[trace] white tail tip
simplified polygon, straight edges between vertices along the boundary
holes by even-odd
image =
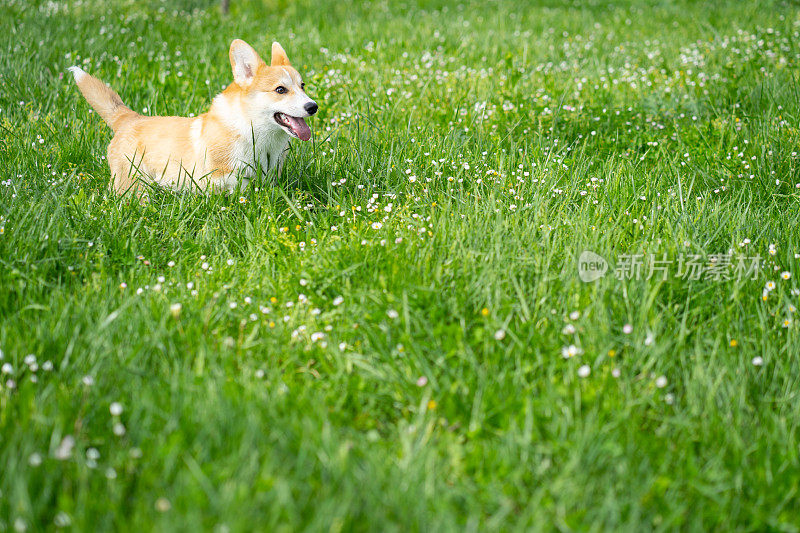
[[[87,75],[85,71],[84,70],[77,66],[72,66],[67,69],[73,74],[73,75],[76,81],[80,81],[81,78]]]

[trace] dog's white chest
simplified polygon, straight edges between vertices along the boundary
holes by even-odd
[[[237,142],[231,155],[233,162],[233,171],[224,177],[221,186],[227,190],[233,190],[247,185],[250,179],[257,177],[261,173],[268,176],[274,173],[279,173],[288,150],[289,140],[285,133],[272,131],[254,132],[248,142],[241,140]]]

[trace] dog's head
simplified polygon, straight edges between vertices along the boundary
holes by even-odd
[[[286,53],[278,42],[273,42],[271,64],[267,65],[250,45],[239,39],[232,42],[229,54],[235,84],[241,89],[243,110],[252,123],[270,129],[281,129],[290,136],[307,142],[311,136],[311,131],[304,119],[316,113],[319,106],[304,92],[304,84],[299,74],[291,65]]]

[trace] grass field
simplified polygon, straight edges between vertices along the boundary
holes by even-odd
[[[233,0],[228,18],[212,0],[5,0],[0,12],[0,530],[246,531],[735,530],[800,531],[800,341],[794,310],[800,300],[800,158],[800,5],[786,2],[591,1],[337,2]],[[199,114],[231,79],[227,46],[241,37],[266,54],[273,39],[282,43],[321,109],[311,120],[313,143],[294,143],[283,176],[259,179],[239,194],[207,196],[154,191],[146,203],[109,194],[105,148],[112,136],[64,70],[74,63],[111,84],[133,109],[148,114]]]

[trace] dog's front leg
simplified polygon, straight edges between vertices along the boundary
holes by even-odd
[[[282,172],[287,153],[288,153],[288,148],[279,155],[277,163],[276,172],[276,179],[280,179]]]

